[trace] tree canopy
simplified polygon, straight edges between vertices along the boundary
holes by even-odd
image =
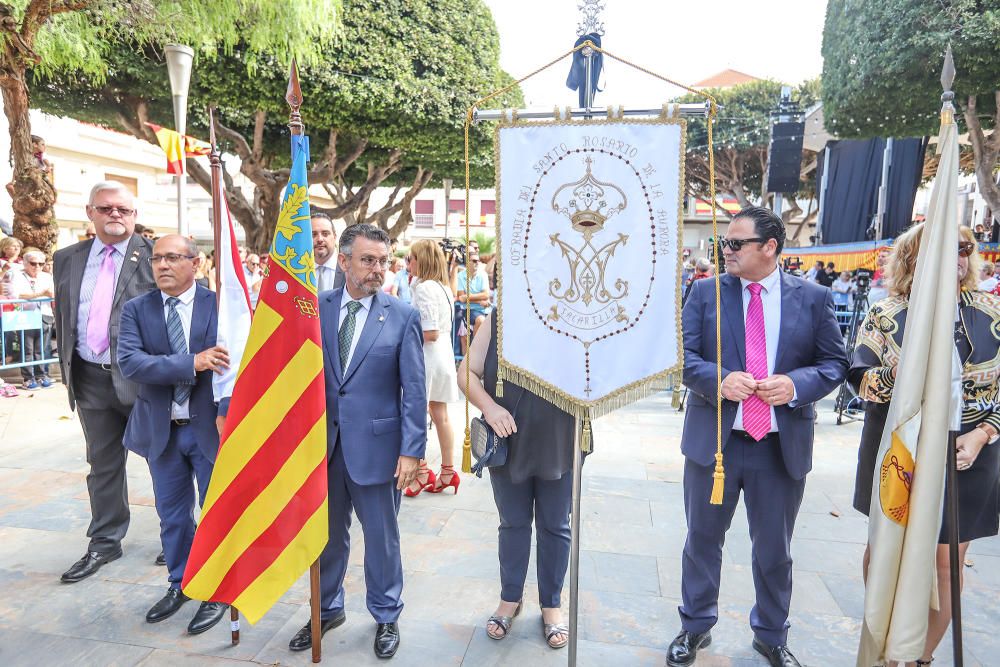
[[[409,202],[434,175],[464,182],[462,129],[467,108],[475,99],[512,81],[499,67],[499,43],[492,17],[483,3],[459,0],[345,0],[342,27],[316,62],[299,67],[303,95],[302,116],[310,136],[313,165],[310,182],[324,184],[338,206],[329,212],[352,223],[368,219],[397,234],[409,223]],[[251,198],[228,189],[227,199],[257,248],[267,239],[258,232],[274,224],[268,210],[288,176],[288,107],[284,100],[289,70],[280,59],[257,56],[251,69],[247,53],[238,44],[231,54],[199,54],[193,70],[189,111],[189,133],[207,134],[205,107],[217,105],[224,147],[241,157],[241,171],[253,181],[257,190]],[[157,48],[140,49],[120,41],[109,55],[106,78],[40,72],[32,87],[35,104],[46,111],[124,129],[152,141],[141,122],[148,120],[169,127],[173,124],[166,70]],[[473,186],[492,184],[492,137],[487,126],[473,128]],[[390,205],[373,213],[366,209],[371,192],[381,184],[397,188]],[[519,106],[521,94],[515,89],[501,103]],[[191,175],[201,183],[195,166]]]
[[[957,73],[954,83],[955,103],[962,116],[956,120],[970,133],[980,190],[995,213],[1000,211],[1000,191],[992,177],[1000,151],[1000,131],[987,138],[982,129],[997,126],[1000,95],[1000,0],[883,0],[876,2],[829,0],[823,38],[822,94],[827,125],[837,136],[848,138],[926,136],[938,133],[942,91],[940,79],[945,49],[951,44]]]
[[[107,80],[115,51],[124,40],[138,48],[171,42],[189,43],[203,54],[232,54],[238,46],[246,66],[252,73],[264,59],[287,61],[293,56],[306,63],[318,63],[325,46],[336,37],[341,0],[180,0],[10,0],[0,4],[0,91],[9,125],[14,172],[13,188],[14,234],[27,243],[49,251],[57,233],[52,211],[56,191],[32,156],[27,70],[52,77],[68,74],[101,83]]]

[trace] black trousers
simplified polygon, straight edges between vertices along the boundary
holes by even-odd
[[[86,477],[91,509],[91,520],[87,533],[90,540],[89,550],[104,553],[116,551],[127,531],[130,519],[126,478],[126,450],[122,442],[130,408],[119,401],[114,388],[110,371],[76,357],[73,361],[73,381],[78,413],[83,428],[90,471]]]

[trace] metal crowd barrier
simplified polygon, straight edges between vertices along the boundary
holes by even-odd
[[[38,365],[58,364],[58,356],[54,353],[52,343],[53,322],[47,317],[43,318],[41,306],[47,303],[51,305],[53,299],[47,297],[35,299],[0,299],[0,371]],[[26,342],[32,342],[36,335],[40,341],[41,359],[26,359]],[[47,367],[44,371],[48,376]]]

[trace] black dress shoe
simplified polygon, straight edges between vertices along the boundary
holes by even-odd
[[[68,583],[74,583],[90,576],[95,573],[105,564],[118,559],[123,555],[123,550],[119,548],[115,551],[104,554],[99,552],[89,551],[68,570],[61,577],[61,581]]]
[[[165,555],[162,550],[156,558],[155,563],[158,566],[166,566]]]
[[[289,643],[289,649],[292,651],[302,651],[311,648],[312,644],[311,626],[311,622],[307,622],[304,627],[298,631]],[[321,622],[321,639],[326,632],[343,624],[346,620],[346,613],[342,611],[339,615],[332,617]]]
[[[229,605],[219,602],[202,602],[197,612],[190,622],[187,629],[188,634],[195,635],[200,634],[214,627],[223,617]]]
[[[150,623],[156,623],[168,618],[177,612],[183,604],[187,602],[190,598],[178,589],[170,588],[167,592],[146,614],[146,621]]]
[[[667,666],[672,667],[687,667],[694,663],[698,650],[710,645],[712,640],[710,630],[703,633],[693,633],[686,631],[681,631],[668,647],[667,658]]]
[[[765,644],[755,637],[752,644],[754,649],[768,659],[769,663],[772,667],[801,667],[799,662],[785,645],[777,646],[770,646]]]
[[[398,650],[400,639],[398,624],[394,622],[390,623],[378,623],[374,643],[374,652],[377,657],[387,659],[393,657]]]

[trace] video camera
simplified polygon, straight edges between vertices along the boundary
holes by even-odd
[[[859,268],[855,274],[855,284],[856,292],[855,299],[866,297],[870,290],[873,273],[871,270],[864,268]]]
[[[448,238],[444,238],[438,243],[444,253],[446,258],[449,262],[453,256],[456,257],[458,265],[462,266],[466,266],[466,245],[458,241]]]

